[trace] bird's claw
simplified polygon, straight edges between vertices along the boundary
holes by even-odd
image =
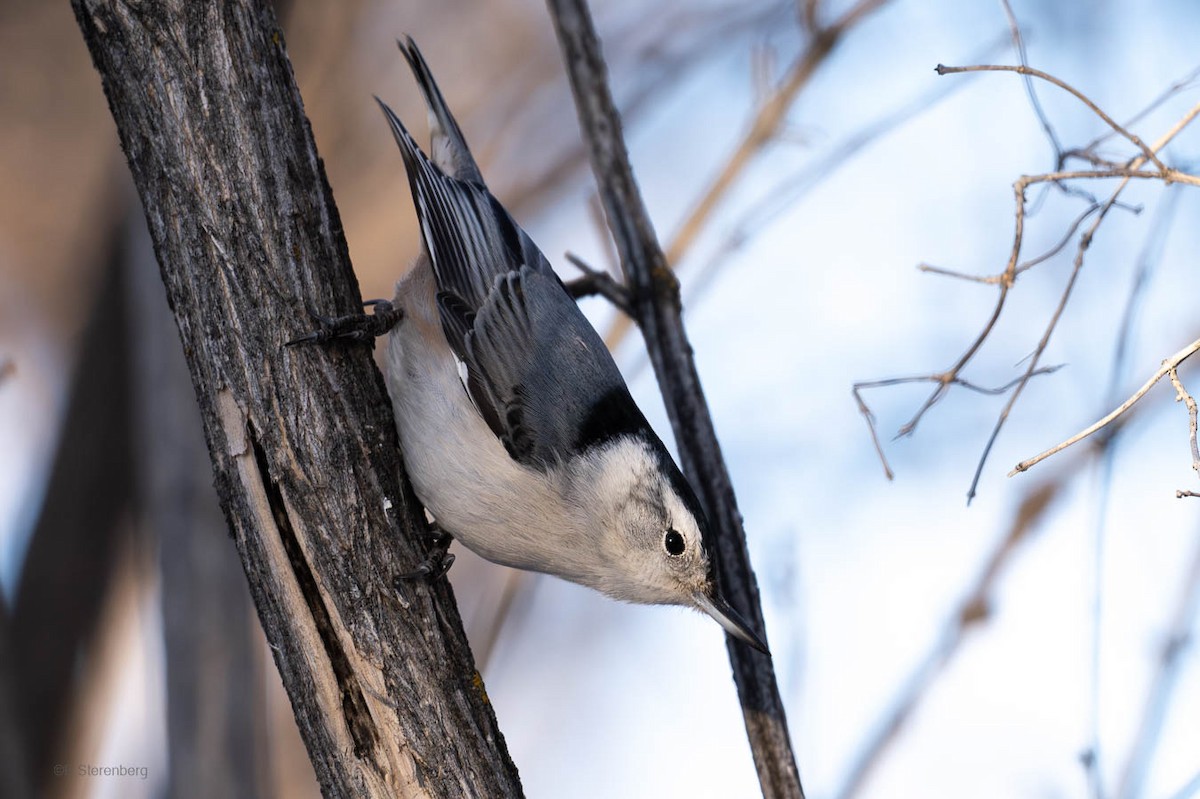
[[[425,579],[431,581],[435,581],[446,575],[455,559],[455,555],[448,552],[449,547],[453,540],[452,536],[440,528],[435,521],[429,524],[429,533],[431,537],[431,549],[425,559],[419,563],[415,570],[398,575],[397,582],[418,579]]]
[[[403,311],[394,307],[390,301],[379,299],[364,301],[364,307],[372,307],[372,314],[354,314],[337,317],[330,317],[320,314],[310,307],[306,308],[310,317],[317,325],[317,329],[287,342],[287,347],[312,344],[326,344],[335,340],[346,340],[358,342],[373,342],[376,337],[387,334],[403,317]]]
[[[454,561],[456,556],[448,552],[443,551],[431,553],[429,557],[422,561],[415,570],[401,574],[396,577],[397,582],[422,579],[432,582],[444,577],[448,572]]]

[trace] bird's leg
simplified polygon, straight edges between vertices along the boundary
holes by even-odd
[[[326,317],[309,308],[308,313],[318,326],[317,330],[287,342],[287,346],[294,346],[306,344],[325,344],[335,340],[348,340],[360,342],[373,342],[376,337],[386,335],[403,317],[403,310],[395,307],[387,300],[376,299],[363,302],[364,307],[372,307],[372,314],[354,314],[337,317]]]
[[[415,570],[398,575],[396,579],[401,580],[426,579],[432,581],[439,579],[447,574],[456,557],[448,552],[449,546],[453,540],[452,536],[441,529],[436,522],[430,523],[430,532],[432,539],[431,548],[425,559],[420,562]]]

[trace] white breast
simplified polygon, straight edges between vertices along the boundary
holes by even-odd
[[[385,370],[406,466],[418,497],[438,521],[439,526],[482,557],[508,566],[552,573],[583,582],[595,566],[580,545],[580,525],[555,480],[514,461],[474,407],[458,375],[457,364],[442,331],[435,304],[435,283],[427,261],[423,257],[397,286],[396,302],[406,315],[389,336]]]

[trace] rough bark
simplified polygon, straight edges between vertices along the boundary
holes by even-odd
[[[621,123],[608,86],[607,72],[586,0],[548,0],[608,224],[626,277],[634,317],[641,330],[663,394],[683,468],[716,530],[718,578],[727,599],[760,631],[765,630],[756,581],[750,564],[742,521],[683,325],[678,281],[667,264],[633,176],[621,130]],[[804,797],[771,659],[729,637],[727,647],[742,706],[746,728],[764,797]]]
[[[520,795],[519,782],[473,663],[448,583],[394,582],[426,556],[418,529],[423,523],[402,472],[398,442],[381,378],[364,347],[285,349],[283,343],[311,328],[305,307],[341,314],[356,311],[360,299],[341,227],[270,4],[250,0],[142,2],[111,0],[71,0],[102,82],[141,200],[196,392],[220,502],[243,563],[257,609],[325,796],[351,797]]]

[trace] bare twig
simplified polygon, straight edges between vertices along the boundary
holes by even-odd
[[[1188,358],[1200,349],[1200,338],[1163,361],[1161,366],[1144,384],[1119,406],[1094,424],[1036,456],[1018,463],[1010,473],[1009,477],[1027,470],[1038,463],[1089,436],[1110,424],[1136,404],[1156,383],[1173,371]]]
[[[1081,101],[1117,133],[1127,139],[1142,152],[1143,157],[1155,165],[1162,176],[1166,176],[1167,168],[1159,159],[1154,151],[1150,148],[1136,135],[1127,130],[1109,116],[1087,96],[1069,84],[1054,76],[1037,69],[1022,65],[977,65],[957,67],[938,64],[935,71],[941,75],[969,72],[992,71],[1008,71],[1027,76],[1037,77],[1063,89]]]
[[[1191,86],[1200,76],[1200,67],[1197,67],[1171,85],[1142,109],[1125,121],[1124,127],[1128,128],[1134,125],[1181,91]],[[1094,162],[1103,160],[1095,158],[1094,149],[1113,136],[1116,132],[1110,130],[1094,139],[1081,148],[1068,150],[1061,154],[1064,161],[1071,157],[1075,157]]]
[[[858,382],[853,385],[852,392],[860,411],[867,423],[874,446],[883,466],[887,479],[891,480],[894,476],[879,441],[874,415],[865,402],[861,393],[864,389],[884,387],[920,382],[937,382],[940,386],[953,384],[981,393],[995,395],[1002,394],[1020,382],[1021,378],[1017,378],[999,387],[991,388],[979,386],[953,374],[941,373],[942,374],[910,376]],[[1038,368],[1037,374],[1047,374],[1058,370],[1061,365]],[[903,435],[903,431],[896,436]]]
[[[860,391],[863,386],[859,384],[854,384],[852,392],[859,410],[867,424],[872,442],[883,467],[885,476],[889,481],[894,479],[894,473],[889,464],[882,446],[879,440],[875,416],[862,398]]]
[[[988,456],[1012,408],[1036,370],[1038,362],[1045,350],[1069,299],[1083,264],[1085,254],[1099,226],[1113,207],[1131,178],[1148,175],[1139,171],[1145,160],[1142,156],[1131,160],[1129,171],[1098,212],[1095,220],[1081,238],[1070,276],[1064,288],[1060,301],[1047,325],[1045,332],[1031,356],[1024,376],[1013,392],[998,418],[979,460],[968,494],[968,503],[973,498]],[[1200,113],[1200,104],[1197,104],[1149,148],[1152,155],[1164,147]],[[1018,216],[1023,214],[1023,187],[1018,194]],[[1189,175],[1190,181],[1180,181],[1200,185],[1200,179]],[[1174,179],[1164,175],[1162,180],[1169,185]],[[1020,245],[1019,240],[1014,251],[1014,257]],[[1165,170],[1172,173],[1177,170]],[[1016,185],[1022,185],[1023,179]]]
[[[1042,254],[1020,264],[1016,267],[1013,274],[1018,275],[1050,259],[1062,251],[1070,241],[1081,224],[1101,207],[1099,203],[1093,203],[1073,221],[1061,239],[1049,249]],[[921,262],[917,267],[919,271],[951,277],[958,279],[992,285],[999,285],[1004,279],[1004,274],[981,276],[971,275]]]
[[[1197,444],[1197,405],[1195,399],[1187,391],[1179,380],[1176,366],[1168,369],[1168,375],[1177,392],[1175,400],[1184,402],[1189,416],[1189,438],[1191,449],[1193,470],[1200,476],[1200,449]]]
[[[573,297],[577,299],[586,296],[601,295],[626,315],[633,315],[628,290],[608,274],[593,268],[575,254],[568,252],[565,257],[578,269],[582,272],[583,276],[567,283],[566,287]]]

